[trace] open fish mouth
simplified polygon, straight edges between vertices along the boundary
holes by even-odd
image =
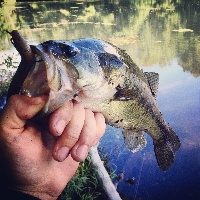
[[[43,61],[41,57],[36,55],[36,62],[34,68],[32,68],[25,80],[22,86],[20,93],[26,95],[30,97],[34,97],[44,95],[49,95],[50,89],[49,85],[48,84],[47,74],[45,62]]]
[[[30,71],[25,80],[21,88],[20,93],[28,96],[33,97],[44,95],[48,95],[49,99],[47,103],[41,112],[43,112],[47,115],[67,101],[72,99],[78,91],[77,82],[79,74],[75,67],[68,61],[60,59],[55,56],[49,51],[44,51],[41,46],[31,46],[36,58],[35,59],[35,64]]]

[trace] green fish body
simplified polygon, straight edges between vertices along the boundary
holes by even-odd
[[[175,152],[180,148],[180,142],[178,137],[165,121],[157,105],[155,100],[158,83],[158,74],[154,73],[143,73],[135,64],[125,51],[118,48],[113,45],[100,40],[87,38],[79,40],[69,41],[48,41],[36,46],[31,46],[32,51],[36,55],[34,67],[32,67],[21,88],[20,93],[33,97],[45,94],[49,94],[49,100],[43,109],[37,116],[41,117],[51,113],[58,108],[65,102],[73,99],[84,104],[86,108],[89,108],[95,112],[101,112],[105,116],[107,124],[112,126],[121,128],[124,136],[125,145],[132,151],[135,152],[145,147],[146,141],[143,131],[147,132],[153,140],[155,154],[160,168],[165,171],[173,164]]]

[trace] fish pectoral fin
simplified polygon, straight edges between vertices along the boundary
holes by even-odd
[[[142,149],[146,146],[146,139],[143,133],[141,132],[143,131],[133,130],[123,130],[122,133],[123,133],[125,146],[131,151],[134,152],[136,152]]]
[[[159,74],[154,72],[144,72],[144,74],[147,80],[153,96],[156,98],[159,84]]]
[[[164,136],[156,140],[155,139],[153,140],[154,148],[155,153],[158,164],[160,168],[164,171],[168,170],[170,168],[174,161],[175,152],[179,149],[180,145],[180,141],[178,137],[175,133],[171,128],[168,128],[166,133],[161,134]]]

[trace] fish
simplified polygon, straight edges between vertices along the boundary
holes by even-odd
[[[20,55],[24,55],[23,52],[27,46],[31,49],[30,53],[35,57],[28,74],[25,75],[19,90],[13,91],[9,88],[11,92],[8,92],[8,98],[14,93],[18,93],[32,97],[44,95],[48,95],[48,101],[42,110],[37,114],[37,118],[41,118],[50,114],[61,106],[66,102],[72,100],[83,103],[85,107],[90,109],[94,112],[100,112],[104,115],[107,124],[117,128],[121,128],[123,133],[125,146],[132,152],[136,152],[144,148],[147,142],[143,132],[145,132],[150,135],[153,141],[155,155],[157,160],[158,166],[164,171],[168,170],[174,162],[175,154],[181,146],[180,141],[177,135],[165,120],[156,102],[157,88],[158,90],[159,75],[154,72],[148,73],[141,70],[124,50],[108,42],[92,38],[85,38],[70,41],[58,40],[49,40],[35,46],[29,46],[25,44],[23,49],[18,48]],[[19,76],[16,72],[14,79]],[[22,58],[22,63],[26,63]],[[12,87],[15,82],[11,82]],[[15,43],[15,36],[13,40]]]

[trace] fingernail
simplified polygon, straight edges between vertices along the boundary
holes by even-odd
[[[82,145],[78,147],[76,151],[76,155],[82,160],[84,160],[87,156],[89,147],[86,145]]]
[[[64,129],[66,125],[65,121],[63,120],[58,121],[56,124],[56,128],[55,126],[57,134],[59,136],[60,136],[64,130]]]
[[[69,154],[70,151],[69,148],[65,147],[61,147],[61,148],[57,150],[56,154],[57,160],[61,162],[65,160]]]

